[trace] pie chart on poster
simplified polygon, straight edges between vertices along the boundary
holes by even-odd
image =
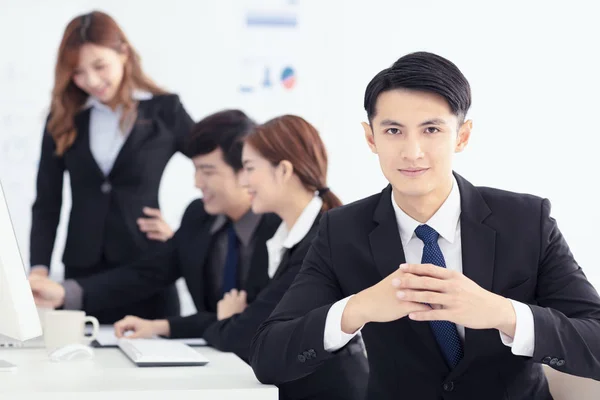
[[[296,74],[293,68],[289,67],[287,67],[283,69],[281,76],[281,81],[283,86],[287,89],[291,89],[295,86],[296,82]]]

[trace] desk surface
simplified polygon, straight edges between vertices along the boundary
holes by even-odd
[[[278,400],[278,389],[273,386],[259,384],[250,367],[232,353],[223,353],[208,347],[201,347],[196,349],[211,361],[206,366],[196,367],[141,368],[134,365],[118,348],[95,348],[95,356],[92,360],[55,363],[49,361],[45,349],[10,349],[0,350],[0,358],[17,365],[17,370],[13,372],[0,372],[0,398],[15,400],[36,398],[38,394],[43,394],[43,400],[101,399],[106,400],[116,400],[125,397],[129,400],[213,399]]]

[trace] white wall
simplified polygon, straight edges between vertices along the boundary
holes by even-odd
[[[178,94],[195,120],[224,107],[241,107],[261,122],[285,111],[302,115],[319,127],[330,152],[330,185],[346,203],[380,190],[385,184],[376,160],[364,143],[360,123],[365,117],[362,107],[364,88],[373,75],[409,51],[422,50],[434,51],[454,61],[471,82],[474,102],[470,117],[474,120],[475,132],[468,150],[456,158],[456,170],[474,183],[549,197],[553,204],[553,212],[576,257],[591,281],[600,288],[600,268],[594,253],[600,212],[596,204],[597,188],[598,128],[595,118],[600,107],[599,46],[600,29],[587,2],[572,1],[554,5],[542,1],[483,3],[472,1],[368,1],[246,0],[192,1],[172,0],[168,2],[92,0],[0,0],[0,177],[5,188],[24,259],[28,258],[28,235],[41,130],[51,91],[56,50],[65,25],[74,15],[96,8],[109,12],[117,19],[141,54],[146,71],[159,83]],[[167,169],[159,197],[168,221],[175,227],[188,200],[198,195],[192,184],[192,168],[183,157],[175,157]],[[238,82],[254,79],[252,66],[262,62],[279,67],[290,62],[298,71],[298,86],[288,94],[280,87],[252,94],[239,94]],[[269,10],[273,7],[298,14],[297,30],[245,30],[243,20],[245,9]],[[64,213],[53,267],[58,277],[66,217]],[[247,61],[254,53],[259,61]]]
[[[0,0],[0,173],[24,259],[28,259],[28,233],[41,131],[51,89],[55,54],[65,24],[75,15],[97,7],[115,16],[141,54],[147,70],[156,81],[180,95],[195,120],[222,108],[240,107],[260,121],[287,112],[302,115],[319,127],[330,152],[330,185],[346,203],[381,190],[385,183],[376,160],[364,144],[360,123],[365,117],[362,107],[363,90],[372,76],[407,52],[419,50],[433,51],[453,60],[471,81],[474,103],[470,115],[476,126],[470,147],[456,159],[456,170],[474,183],[549,197],[554,205],[553,212],[576,257],[593,284],[600,289],[600,267],[595,252],[600,221],[598,201],[598,131],[600,48],[597,43],[600,32],[591,1],[554,2],[505,0],[501,2],[365,0],[359,1],[259,0],[171,1],[111,0]],[[192,187],[192,167],[181,157],[175,157],[166,171],[159,197],[167,219],[175,228],[186,204],[199,194]],[[236,91],[239,83],[258,79],[254,67],[263,63],[278,68],[290,62],[298,71],[298,86],[288,94],[279,87],[245,96]],[[268,11],[275,8],[298,14],[297,30],[246,30],[243,23],[245,9]],[[599,390],[596,382],[564,376],[551,370],[551,387],[557,399],[597,398]],[[62,274],[60,259],[69,204],[66,200],[53,266],[55,278]],[[184,293],[184,313],[194,310],[188,296]]]

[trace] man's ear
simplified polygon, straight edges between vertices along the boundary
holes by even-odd
[[[472,120],[466,120],[460,127],[458,133],[457,141],[455,149],[455,153],[462,152],[468,144],[473,126]]]
[[[372,128],[370,124],[366,122],[362,122],[361,124],[364,130],[364,132],[365,138],[369,147],[374,154],[377,154],[377,150],[375,142],[374,135]]]

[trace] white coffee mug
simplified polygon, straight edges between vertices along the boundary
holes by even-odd
[[[86,316],[84,311],[72,310],[56,310],[44,312],[43,316],[44,320],[44,329],[43,333],[45,346],[49,353],[64,346],[72,344],[88,344],[95,339],[99,331],[99,321],[94,317],[90,316]],[[91,323],[93,327],[91,335],[85,335],[85,327],[86,323]]]
[[[40,321],[40,324],[42,328],[42,333],[44,329],[45,319],[45,315],[47,312],[54,311],[54,309],[53,308],[37,307],[38,316]]]

